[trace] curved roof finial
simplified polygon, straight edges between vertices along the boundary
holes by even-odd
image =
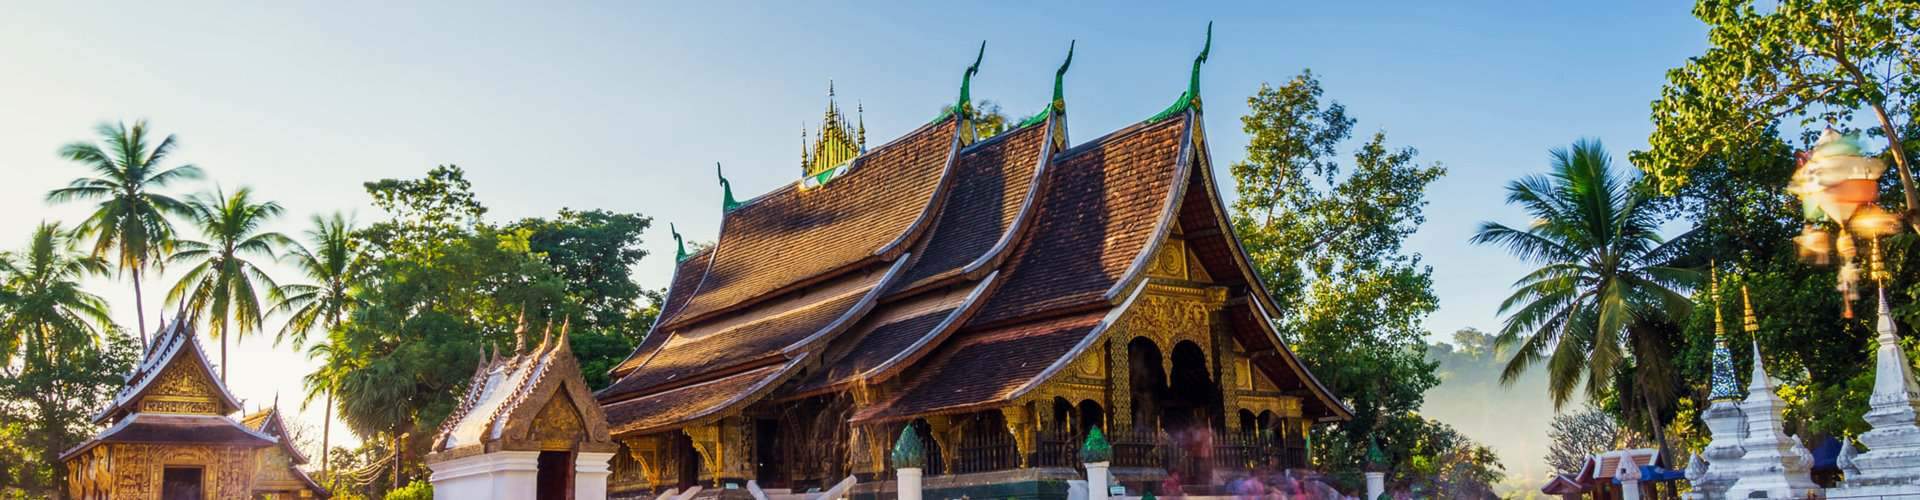
[[[972,77],[978,73],[980,64],[983,59],[986,42],[987,41],[983,40],[976,56],[976,60],[968,67],[963,75],[963,79],[958,100],[955,106],[956,113],[963,114],[968,114],[971,110],[970,83]]]
[[[1207,60],[1210,53],[1211,43],[1212,22],[1209,21],[1206,31],[1206,36],[1202,51],[1198,54],[1193,62],[1188,89],[1182,94],[1177,101],[1164,110],[1149,118],[1147,122],[1154,122],[1159,121],[1190,109],[1198,111],[1201,107],[1201,99],[1199,95],[1200,70],[1203,63]]]
[[[686,260],[688,256],[681,234],[677,232],[677,228],[674,224],[670,223],[670,232],[676,243],[676,263]]]
[[[731,190],[730,183],[724,176],[720,163],[716,161],[716,173],[719,179],[720,184],[723,189],[723,211],[731,211],[738,207],[740,204],[735,198]]]
[[[1057,109],[1064,110],[1064,100],[1063,83],[1064,75],[1070,67],[1077,42],[1078,41],[1070,41],[1069,51],[1066,58],[1056,72],[1053,88],[1052,97],[1052,105]]]

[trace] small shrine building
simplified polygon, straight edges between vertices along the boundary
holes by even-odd
[[[477,368],[458,407],[440,426],[432,443],[432,452],[426,457],[436,498],[470,500],[486,499],[515,500],[604,500],[610,460],[617,448],[609,436],[606,419],[587,388],[563,326],[557,337],[546,335],[536,348],[527,351],[525,326],[521,327],[515,355],[485,361]]]
[[[958,100],[926,124],[871,149],[831,103],[815,144],[803,150],[799,180],[749,200],[735,200],[724,176],[721,227],[715,244],[694,253],[682,251],[652,334],[610,372],[615,382],[596,394],[622,452],[615,458],[610,488],[615,498],[640,498],[700,486],[711,492],[759,487],[771,496],[828,488],[851,475],[868,482],[890,477],[885,452],[903,429],[912,428],[925,444],[928,497],[1063,497],[1085,435],[1096,426],[1112,441],[1114,475],[1135,488],[1170,478],[1201,489],[1261,470],[1308,467],[1309,431],[1315,424],[1348,420],[1352,414],[1292,353],[1271,326],[1278,313],[1234,234],[1211,161],[1198,83],[1204,48],[1184,92],[1158,113],[1082,143],[1070,140],[1063,81],[1072,54],[1054,75],[1052,99],[1032,117],[1016,117],[999,134],[981,138],[969,89],[980,60],[963,73]],[[868,485],[855,488],[855,496],[883,495]]]
[[[299,467],[308,463],[308,458],[296,448],[286,423],[282,418],[276,401],[274,406],[256,412],[241,419],[242,425],[258,433],[278,439],[277,445],[262,452],[252,489],[257,497],[276,499],[319,499],[330,498],[332,494]]]
[[[228,417],[243,408],[221,382],[200,345],[188,319],[178,317],[171,323],[164,322],[149,344],[142,362],[126,377],[127,383],[108,407],[94,417],[93,423],[108,427],[93,438],[63,453],[59,458],[68,468],[68,496],[78,500],[155,500],[181,498],[220,500],[246,500],[256,497],[254,486],[260,471],[262,454],[280,444],[280,439]]]

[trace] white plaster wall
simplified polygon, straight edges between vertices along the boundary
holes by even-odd
[[[537,474],[538,452],[516,451],[504,451],[473,456],[429,465],[435,500],[501,500],[534,498],[537,490]],[[600,496],[595,498],[603,500],[605,495],[604,474],[600,482]]]

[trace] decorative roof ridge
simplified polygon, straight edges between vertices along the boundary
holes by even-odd
[[[754,369],[772,369],[771,375],[736,395],[730,400],[703,411],[699,411],[675,423],[646,428],[613,430],[610,425],[610,432],[617,432],[621,434],[645,434],[681,425],[687,422],[695,422],[707,419],[717,414],[723,414],[744,404],[750,400],[757,400],[785,380],[785,375],[791,374],[794,368],[808,359],[808,353],[802,353],[783,365],[775,364],[759,367]],[[713,379],[670,389],[667,391],[683,390],[724,380],[728,377],[718,377]],[[618,405],[638,398],[628,398],[618,401],[604,403],[603,406]],[[752,370],[728,375],[730,377],[750,373]]]
[[[956,103],[952,106],[942,111],[932,122],[937,123],[946,118],[950,117],[971,118],[972,112],[970,89],[971,78],[978,73],[980,64],[983,59],[986,41],[982,40],[976,59],[963,73],[962,80]]]
[[[114,402],[93,417],[92,423],[100,424],[113,415],[120,413],[138,400],[152,382],[178,358],[183,351],[191,350],[190,356],[196,358],[197,363],[222,404],[226,413],[243,410],[243,406],[220,379],[197,339],[197,335],[190,327],[191,320],[184,315],[177,315],[170,327],[164,326],[161,334],[152,339],[157,344],[163,336],[171,343],[163,350],[155,349],[148,362],[143,364],[144,369],[137,368],[135,378],[129,380],[129,385],[116,392]]]
[[[1170,191],[1146,243],[1119,279],[1101,297],[1111,302],[1121,299],[1123,292],[1137,282],[1143,281],[1150,263],[1171,233],[1176,222],[1192,175],[1197,135],[1197,126],[1192,114],[1188,112],[1188,118],[1185,122],[1174,164],[1174,173],[1168,187]]]
[[[835,388],[854,383],[870,383],[886,381],[902,373],[942,345],[977,313],[998,283],[996,272],[977,282],[967,296],[935,326],[899,353],[854,375],[855,380],[827,387]]]
[[[1036,157],[1036,165],[1032,178],[1028,182],[1028,191],[1014,220],[989,249],[961,268],[943,272],[922,278],[918,281],[904,283],[888,295],[888,300],[902,300],[954,282],[958,279],[977,280],[986,273],[994,271],[1003,260],[1008,251],[1024,232],[1031,213],[1037,209],[1038,201],[1041,197],[1052,150],[1058,142],[1055,129],[1049,127]],[[964,148],[954,163],[954,169],[968,155],[977,152],[976,148],[1011,140],[1015,135],[1033,130],[1028,124],[1016,128]],[[921,245],[932,244],[924,240]]]
[[[871,259],[863,259],[768,291],[727,306],[713,309],[691,317],[682,318],[680,314],[655,327],[665,326],[671,329],[679,329],[704,320],[717,317],[767,301],[808,285],[853,273],[872,264],[875,258],[882,262],[900,259],[912,243],[917,240],[941,208],[953,182],[954,169],[961,144],[959,135],[964,128],[956,119],[952,124],[954,135],[939,177],[927,203],[913,222],[900,235],[874,252]],[[854,159],[844,177],[856,174],[867,158],[884,150],[901,145],[923,133],[937,132],[939,126],[947,122],[943,120],[923,125]],[[775,190],[742,203],[740,209],[750,207],[760,200],[776,193],[799,190],[796,184],[789,183]],[[688,299],[689,303],[696,298],[710,274],[705,274]],[[718,238],[709,249],[717,255],[725,238]],[[729,210],[722,218],[721,234],[726,230],[726,222],[734,212]]]
[[[961,333],[976,333],[987,330],[999,330],[1030,325],[1039,325],[1051,323],[1067,323],[1100,314],[1102,319],[1095,321],[1086,338],[1097,338],[1109,318],[1117,308],[1108,308],[1108,311],[1082,310],[1074,314],[1059,314],[1037,319],[1019,321],[988,329],[974,328],[963,328]],[[909,417],[900,415],[880,416],[892,402],[934,380],[924,378],[906,384],[887,400],[855,412],[850,421],[856,423],[886,422],[904,420]],[[1047,371],[1043,370],[1022,387],[1004,396],[977,403],[967,403],[939,407],[927,412],[916,412],[913,416],[952,414],[990,406],[997,403],[1019,399],[1025,391],[1050,375]],[[957,356],[958,351],[945,351],[936,353],[930,352],[919,361],[931,363]],[[963,339],[950,339],[938,347],[946,347],[951,342],[963,342],[975,337]],[[1078,342],[1074,348],[1081,348]]]
[[[629,396],[668,391],[714,379],[722,378],[772,364],[766,360],[784,357],[789,360],[817,350],[817,345],[821,339],[833,336],[851,327],[875,307],[887,287],[903,273],[910,258],[895,259],[889,270],[872,285],[862,290],[854,291],[825,298],[815,304],[861,293],[861,299],[838,317],[816,331],[773,354],[694,374],[682,379],[663,382],[649,386],[633,388],[622,393]],[[726,329],[739,328],[777,319],[789,314],[797,314],[807,308],[802,306],[771,316],[730,326]],[[627,373],[629,375],[647,367],[648,363],[643,363]],[[725,373],[718,376],[701,376],[714,373]],[[665,349],[664,345],[655,352]]]
[[[1011,400],[1017,399],[1038,388],[1043,382],[1057,374],[1097,341],[1110,327],[1118,322],[1121,316],[1131,308],[1147,288],[1145,282],[1134,284],[1132,291],[1126,297],[1107,312],[1096,326],[1071,348],[1026,384],[1012,392],[1006,399]]]
[[[1073,158],[1104,145],[1121,140],[1146,131],[1155,126],[1161,125],[1165,121],[1155,121],[1141,120],[1092,139],[1086,142],[1071,146],[1055,153],[1053,160],[1057,162]]]
[[[713,251],[718,245],[717,240],[715,244],[697,251],[688,257],[695,259],[705,258],[708,262],[696,264],[701,266],[701,278],[694,283],[694,289],[689,291],[685,297],[681,297],[683,307],[698,292],[707,272],[711,269]],[[667,315],[668,301],[673,300],[670,289],[669,294],[662,298],[661,311],[650,325],[649,332],[670,333],[660,327],[677,317],[679,310],[674,310],[672,315]],[[608,375],[616,380],[639,365],[624,370],[620,369],[641,354],[649,339],[643,339],[628,356],[608,370]],[[676,282],[681,271],[680,266],[676,265],[673,274],[669,276],[669,283]],[[644,351],[649,359],[658,353],[659,348]]]
[[[308,463],[309,459],[289,440],[285,438],[287,431],[287,426],[278,407],[276,398],[276,404],[255,413],[263,415],[263,420],[257,430],[262,434],[274,437],[278,441],[278,445],[289,455],[291,464],[295,466]],[[278,431],[269,431],[269,425]],[[245,418],[241,424],[245,425]]]

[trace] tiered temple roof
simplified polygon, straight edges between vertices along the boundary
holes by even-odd
[[[112,403],[93,418],[93,424],[110,426],[93,438],[63,453],[63,461],[104,444],[127,443],[265,447],[275,445],[277,438],[256,431],[227,416],[242,409],[239,401],[224,387],[202,349],[188,319],[179,316],[171,323],[165,323],[152,339],[142,361],[126,378],[126,386],[117,392]]]
[[[855,422],[876,422],[993,407],[1029,392],[1088,348],[1140,296],[1159,250],[1178,232],[1197,274],[1230,291],[1223,315],[1233,335],[1280,390],[1301,395],[1306,418],[1338,421],[1352,414],[1298,362],[1272,329],[1270,319],[1278,316],[1232,232],[1211,171],[1195,78],[1174,106],[1153,117],[1068,149],[1065,106],[1056,73],[1055,97],[1041,114],[989,139],[975,141],[967,87],[979,61],[966,73],[959,102],[932,122],[858,156],[832,182],[810,185],[804,179],[724,211],[718,243],[680,260],[652,335],[610,373],[617,381],[599,393],[615,435],[650,433],[708,422],[756,402],[786,400],[892,381],[899,388],[855,414]]]
[[[593,404],[568,340],[568,330],[564,325],[556,336],[549,327],[539,344],[530,350],[526,349],[527,328],[523,323],[518,332],[517,353],[504,358],[497,355],[477,367],[459,404],[437,431],[428,461],[435,462],[502,450],[530,451],[563,450],[604,452],[613,449],[600,406]]]

